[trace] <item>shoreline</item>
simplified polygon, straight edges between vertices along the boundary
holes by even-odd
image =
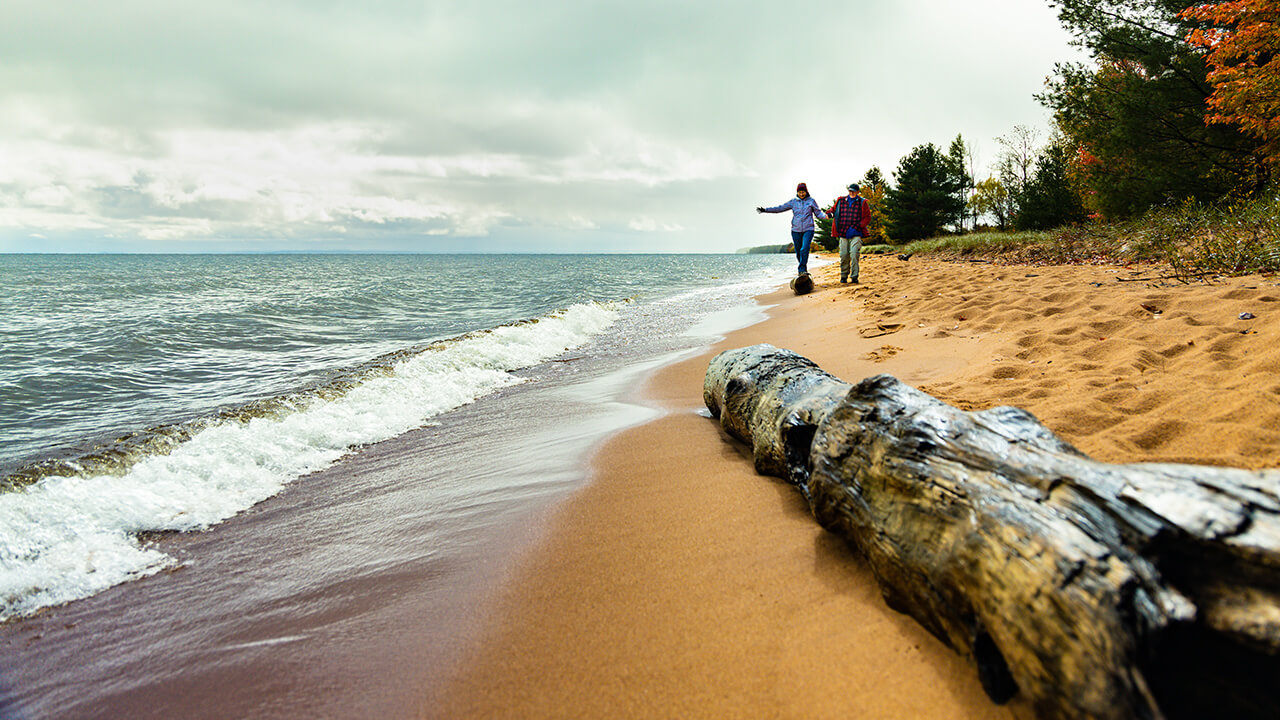
[[[1253,276],[1194,286],[1148,279],[1152,268],[998,266],[864,257],[863,285],[839,285],[834,264],[816,270],[817,291],[797,298],[784,289],[757,299],[768,306],[766,320],[733,332],[700,355],[659,368],[648,376],[640,391],[666,415],[610,437],[592,457],[592,481],[552,511],[544,535],[500,588],[474,650],[448,680],[443,696],[424,699],[424,717],[754,716],[821,717],[850,713],[873,717],[1024,717],[1015,704],[996,708],[981,691],[973,668],[912,621],[888,609],[860,557],[816,526],[799,494],[779,480],[754,474],[749,448],[728,438],[702,408],[701,389],[707,361],[722,349],[764,342],[795,350],[847,382],[885,371],[965,410],[1011,403],[1028,409],[1059,435],[1099,460],[1193,462],[1255,468],[1280,466],[1280,354],[1266,324],[1239,319],[1241,312],[1263,318],[1280,296],[1275,279]]]
[[[786,287],[757,298],[767,315],[761,321],[734,331],[701,353],[650,372],[636,393],[665,413],[660,417],[607,438],[591,457],[591,481],[549,513],[543,537],[499,590],[477,653],[463,662],[441,698],[427,699],[424,717],[685,717],[830,716],[855,707],[873,717],[1013,717],[988,702],[969,666],[909,618],[891,611],[883,602],[869,568],[843,544],[815,524],[801,495],[780,480],[754,474],[749,448],[727,437],[702,406],[702,382],[708,360],[722,349],[788,338],[800,353],[819,358],[818,336],[832,319],[822,292],[796,297]],[[917,381],[933,376],[933,367],[920,365],[911,372]],[[814,273],[833,276],[838,266],[828,264]],[[874,361],[854,360],[864,370]]]
[[[144,534],[141,549],[173,557],[174,567],[1,625],[7,660],[0,667],[0,715],[27,714],[32,717],[76,715],[294,717],[300,714],[412,717],[476,635],[477,618],[513,564],[535,546],[554,508],[588,481],[590,454],[609,435],[659,415],[659,410],[624,400],[652,369],[697,352],[727,328],[750,324],[764,315],[749,297],[776,287],[783,277],[771,260],[695,259],[628,261],[637,273],[590,274],[593,282],[617,281],[610,293],[649,287],[618,307],[617,319],[570,353],[511,372],[514,381],[391,439],[360,447],[223,523],[200,532]],[[497,344],[511,333],[562,342],[556,323],[524,322],[477,335]],[[395,399],[391,407],[420,405],[410,396]],[[480,366],[495,361],[493,352],[476,353]]]

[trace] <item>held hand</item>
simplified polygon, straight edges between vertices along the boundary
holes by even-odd
[[[757,206],[756,209],[757,213],[764,213],[765,209],[761,206]]]

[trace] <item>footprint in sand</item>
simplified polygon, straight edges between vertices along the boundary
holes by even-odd
[[[872,338],[890,334],[897,332],[904,327],[904,323],[896,323],[878,322],[873,326],[867,326],[859,329],[859,334],[865,338]]]
[[[888,359],[903,351],[903,348],[889,345],[884,345],[879,348],[863,355],[863,359],[872,361],[878,363],[883,362]]]

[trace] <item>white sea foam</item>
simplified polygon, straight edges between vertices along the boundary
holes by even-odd
[[[787,255],[779,255],[780,260],[778,264],[760,268],[751,273],[728,279],[723,283],[689,289],[656,302],[656,306],[683,305],[721,298],[732,298],[737,299],[759,295],[777,290],[795,276],[795,268],[793,256]],[[816,268],[833,262],[811,255],[809,266]]]
[[[386,375],[370,377],[336,398],[315,400],[284,416],[218,424],[197,434],[167,455],[145,458],[123,476],[50,477],[22,491],[0,495],[0,620],[91,595],[126,580],[155,573],[176,561],[136,540],[137,532],[205,529],[275,494],[294,479],[332,464],[356,445],[380,441],[424,425],[434,416],[521,380],[509,371],[531,366],[581,344],[610,327],[619,318],[616,307],[584,303],[531,323],[501,327],[465,336],[404,360]]]

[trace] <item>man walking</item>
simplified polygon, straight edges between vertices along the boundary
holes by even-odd
[[[791,226],[791,233],[798,264],[798,274],[807,274],[807,262],[811,244],[815,229],[814,217],[824,221],[828,216],[809,195],[806,184],[802,182],[798,184],[795,197],[783,204],[768,208],[756,207],[757,213],[779,213],[790,209],[793,214]]]
[[[833,209],[833,234],[839,241],[841,283],[851,282],[855,284],[859,283],[859,255],[862,244],[862,238],[866,237],[870,218],[870,210],[868,201],[860,195],[860,187],[856,182],[848,186],[848,195],[836,199]]]

